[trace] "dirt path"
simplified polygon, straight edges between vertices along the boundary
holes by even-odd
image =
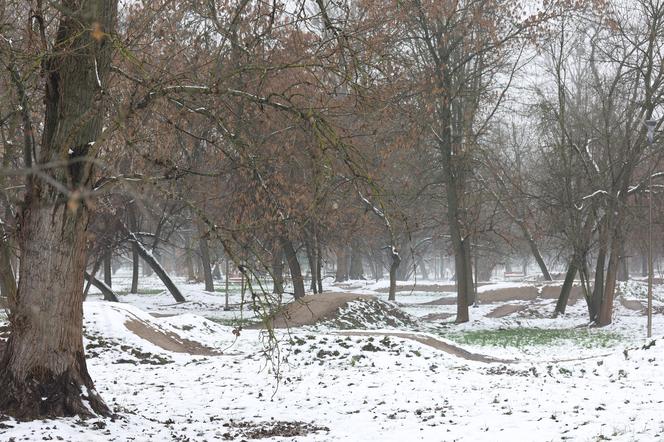
[[[368,300],[377,299],[371,295],[362,295],[350,293],[338,293],[334,292],[315,295],[308,295],[296,301],[285,304],[273,318],[272,323],[272,328],[288,328],[314,324],[320,320],[332,318],[339,310],[349,302],[360,299]],[[249,328],[263,328],[262,324]]]
[[[501,318],[525,310],[530,306],[523,304],[505,304],[500,306],[499,306],[494,309],[486,315],[486,317],[493,318]]]
[[[363,331],[351,331],[349,332],[339,332],[334,334],[340,334],[346,336],[387,336],[413,340],[425,345],[435,348],[463,359],[486,363],[515,363],[515,360],[502,359],[470,352],[462,348],[437,339],[431,336],[405,332],[385,332]]]
[[[156,325],[143,320],[137,316],[123,309],[122,313],[129,316],[124,323],[125,327],[139,337],[165,350],[177,353],[185,353],[193,355],[211,356],[224,354],[221,352],[197,342],[185,339],[174,333],[163,329]]]

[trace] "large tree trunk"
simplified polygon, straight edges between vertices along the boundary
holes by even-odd
[[[289,268],[294,289],[294,298],[299,299],[305,296],[304,281],[301,272],[301,268],[297,258],[296,252],[290,239],[283,236],[280,239],[280,243],[284,252]]]
[[[361,249],[359,244],[357,240],[352,241],[350,262],[349,279],[355,280],[364,279],[364,272],[362,258]]]
[[[336,269],[335,282],[342,282],[348,280],[348,254],[345,247],[341,247],[336,249]]]
[[[54,47],[56,52],[46,59],[45,120],[39,162],[43,164],[73,157],[80,160],[65,167],[42,170],[68,191],[68,195],[35,176],[28,177],[25,201],[20,219],[19,242],[21,250],[21,265],[17,295],[10,305],[10,336],[0,364],[0,411],[24,419],[75,415],[90,416],[96,413],[109,416],[110,411],[96,391],[86,365],[82,336],[84,274],[86,263],[86,231],[89,220],[88,206],[80,197],[79,191],[89,189],[92,177],[93,142],[100,136],[102,126],[104,95],[100,87],[105,86],[110,66],[112,45],[107,36],[112,31],[117,14],[117,0],[70,1],[64,5]]]
[[[199,246],[201,254],[201,263],[203,276],[205,284],[205,291],[214,292],[214,284],[210,259],[209,247],[207,239],[204,234],[203,227],[199,224],[199,231],[200,237],[199,242]]]

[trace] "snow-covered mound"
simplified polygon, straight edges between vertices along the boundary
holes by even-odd
[[[347,303],[347,304],[339,309],[334,317],[323,321],[319,322],[319,326],[327,327],[344,330],[353,329],[375,329],[398,328],[410,328],[417,325],[417,319],[403,311],[394,303],[384,301],[377,299],[358,299]]]

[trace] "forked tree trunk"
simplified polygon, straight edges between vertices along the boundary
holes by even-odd
[[[21,250],[21,265],[17,296],[10,305],[10,336],[0,364],[0,412],[27,419],[49,416],[111,414],[108,408],[96,391],[86,365],[82,336],[84,274],[86,263],[86,231],[89,220],[88,207],[77,193],[90,187],[92,176],[93,143],[101,134],[105,95],[101,88],[105,87],[112,55],[112,44],[107,35],[112,34],[117,14],[117,0],[69,0],[63,6],[58,30],[52,47],[55,52],[46,59],[45,117],[39,162],[43,164],[68,159],[78,159],[67,167],[43,169],[52,179],[71,192],[65,195],[36,176],[28,177],[24,206],[20,217],[19,242]]]
[[[304,281],[301,272],[301,268],[294,248],[291,240],[284,236],[280,237],[280,243],[284,252],[289,268],[294,289],[294,298],[299,299],[305,296]]]

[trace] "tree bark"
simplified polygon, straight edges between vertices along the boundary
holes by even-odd
[[[131,284],[130,293],[134,294],[138,293],[139,268],[140,260],[139,255],[136,244],[132,243],[131,247],[132,251],[132,280]],[[138,228],[138,223],[136,215],[136,209],[135,202],[129,203],[128,212],[128,220],[131,231],[136,231]]]
[[[157,275],[177,302],[186,302],[186,300],[178,288],[156,258],[147,250],[132,232],[128,232],[129,236],[129,241],[137,245],[137,249],[139,254],[144,261]]]
[[[199,242],[199,246],[201,254],[201,263],[203,276],[205,284],[205,291],[214,292],[214,284],[210,259],[209,247],[207,239],[204,234],[203,227],[199,224],[199,231],[200,237]]]
[[[390,284],[389,288],[388,301],[395,301],[396,299],[397,272],[400,264],[401,263],[401,259],[397,249],[393,245],[390,248],[390,253],[391,263],[389,271]]]
[[[271,268],[272,268],[273,286],[273,293],[278,294],[284,294],[283,265],[283,252],[280,246],[275,244],[273,248]]]
[[[344,247],[340,248],[337,248],[335,252],[336,254],[336,269],[335,282],[343,282],[348,280],[348,255]]]
[[[112,253],[110,250],[106,250],[103,257],[104,271],[104,282],[108,287],[112,287],[112,263],[111,261],[112,257]]]
[[[103,296],[104,300],[112,302],[119,302],[118,298],[111,288],[106,283],[99,280],[93,275],[85,271],[85,279],[94,286],[101,291]]]
[[[364,279],[364,272],[362,258],[361,249],[359,244],[357,240],[352,241],[351,250],[350,263],[349,278],[352,280],[357,280]]]
[[[304,281],[301,272],[301,268],[297,258],[297,256],[291,240],[284,236],[280,237],[280,243],[284,252],[289,268],[294,289],[294,298],[299,299],[305,296]]]
[[[554,316],[557,316],[559,314],[564,314],[566,309],[573,286],[574,280],[578,270],[578,263],[576,257],[573,257],[570,261],[557,303],[554,312]]]
[[[28,176],[18,235],[21,252],[21,265],[17,296],[10,305],[10,336],[0,364],[0,411],[21,419],[32,419],[41,417],[109,415],[110,411],[95,389],[86,366],[82,336],[84,274],[86,263],[86,231],[89,220],[89,211],[85,201],[80,198],[80,191],[90,188],[93,177],[93,144],[101,133],[104,111],[104,95],[101,90],[106,84],[112,53],[112,44],[106,35],[112,33],[117,15],[117,0],[74,1],[70,0],[63,9],[53,47],[55,51],[46,59],[45,116],[39,163],[43,164],[68,158],[81,160],[60,168],[44,169],[50,179],[67,189],[67,194],[34,176]]]
[[[310,289],[314,294],[318,293],[317,277],[316,270],[316,266],[317,268],[315,253],[312,244],[311,239],[307,238],[305,241],[305,248],[306,254],[311,276]]]

